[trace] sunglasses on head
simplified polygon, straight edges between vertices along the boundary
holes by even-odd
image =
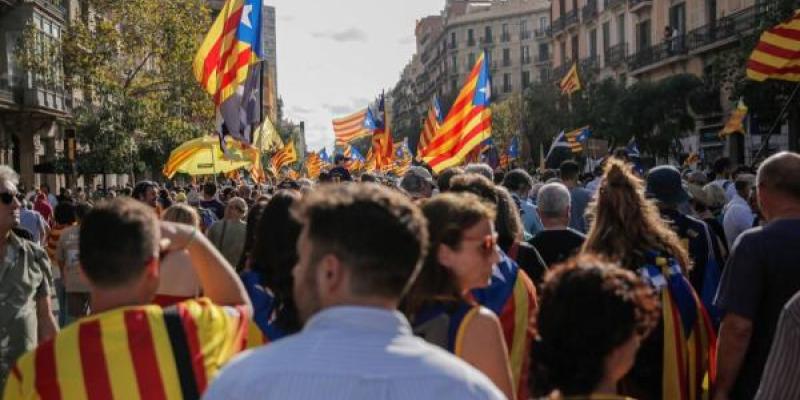
[[[3,204],[8,205],[12,204],[14,200],[16,194],[15,193],[3,192],[4,193],[0,193],[0,200]]]

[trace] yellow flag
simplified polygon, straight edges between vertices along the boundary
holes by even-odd
[[[263,123],[257,127],[253,135],[253,146],[262,152],[269,152],[282,149],[284,145],[279,135],[272,122],[267,118],[265,118]]]
[[[724,138],[734,133],[745,133],[744,120],[747,115],[748,111],[748,107],[744,103],[741,98],[738,103],[737,108],[732,112],[730,117],[723,128],[719,135],[720,138]]]

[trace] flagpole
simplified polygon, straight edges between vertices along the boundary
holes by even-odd
[[[758,152],[753,158],[753,164],[759,160],[762,154],[766,149],[768,147],[770,138],[777,127],[780,126],[783,117],[794,98],[800,88],[800,81],[795,86],[793,91],[789,98],[785,103],[783,108],[774,122],[772,127],[766,136],[762,141],[761,147]]]

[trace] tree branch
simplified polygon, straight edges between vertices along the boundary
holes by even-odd
[[[131,83],[154,53],[153,51],[150,51],[140,62],[135,69],[135,70],[130,73],[125,82],[123,86],[123,90],[127,90]]]

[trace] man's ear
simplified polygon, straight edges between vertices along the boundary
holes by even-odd
[[[320,295],[326,297],[335,296],[343,290],[347,285],[347,278],[349,272],[336,255],[328,254],[321,259],[316,271],[318,284],[321,292]]]

